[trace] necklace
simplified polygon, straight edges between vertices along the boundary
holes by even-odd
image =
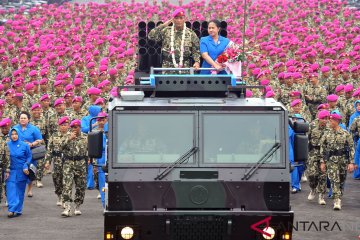
[[[179,63],[177,63],[175,58],[174,41],[174,34],[175,30],[174,25],[172,25],[171,30],[171,44],[170,42],[171,49],[172,61],[174,65],[175,68],[179,68],[178,67],[182,68],[183,66],[184,47],[185,38],[186,26],[184,22],[184,26],[183,28],[181,41],[180,52],[180,56]]]

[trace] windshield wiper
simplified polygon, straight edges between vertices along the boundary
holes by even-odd
[[[278,149],[280,148],[281,144],[278,142],[277,142],[267,151],[261,159],[246,172],[242,178],[242,180],[247,180],[256,172],[258,168],[266,162],[277,150]]]
[[[154,178],[154,180],[160,180],[164,178],[167,175],[177,166],[182,164],[186,161],[193,155],[197,152],[199,148],[197,147],[193,147],[174,162],[172,163],[165,169]]]

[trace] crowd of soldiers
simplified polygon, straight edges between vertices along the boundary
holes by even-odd
[[[36,6],[24,14],[24,8],[16,12],[12,10],[1,13],[8,19],[5,25],[0,27],[0,110],[2,119],[0,126],[2,133],[1,149],[4,163],[9,162],[6,153],[6,143],[11,126],[17,125],[21,111],[30,111],[31,123],[39,128],[47,148],[47,154],[44,160],[39,160],[36,186],[42,187],[43,170],[52,165],[55,191],[59,198],[57,204],[65,206],[64,216],[70,215],[71,190],[68,185],[61,190],[61,184],[70,181],[66,172],[73,171],[71,182],[79,173],[84,175],[85,161],[76,161],[85,158],[85,139],[78,128],[83,127],[80,120],[90,114],[89,109],[94,105],[104,108],[111,97],[117,96],[116,86],[123,84],[133,84],[136,65],[137,22],[167,20],[174,7],[166,1],[146,3],[118,3],[98,4],[94,3]],[[357,107],[360,96],[358,77],[360,73],[360,12],[346,7],[344,2],[329,0],[308,0],[296,3],[277,0],[252,2],[246,9],[243,1],[230,1],[212,0],[207,4],[195,1],[183,6],[190,21],[202,21],[215,18],[227,21],[228,38],[239,44],[245,43],[247,60],[244,65],[243,78],[249,85],[263,85],[266,92],[247,90],[247,97],[256,97],[262,95],[275,98],[287,106],[290,115],[300,115],[310,123],[310,153],[307,172],[311,189],[308,199],[313,200],[316,190],[319,194],[319,203],[323,205],[326,177],[330,179],[335,201],[334,209],[341,209],[340,197],[343,191],[347,170],[355,170],[356,147],[360,124]],[[79,206],[83,202],[84,183],[79,181],[79,187],[75,202],[75,213],[80,214]],[[243,23],[243,9],[248,11],[249,20]],[[345,130],[338,130],[342,123],[352,136]],[[243,29],[246,23],[244,35],[239,29]],[[65,157],[74,161],[64,161]]]

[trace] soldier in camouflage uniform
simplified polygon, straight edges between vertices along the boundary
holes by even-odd
[[[319,84],[319,80],[317,74],[311,74],[310,77],[310,84],[307,85],[304,91],[304,95],[306,102],[308,106],[313,119],[317,118],[316,117],[317,109],[318,105],[324,102],[326,98],[327,94],[327,93],[325,88]]]
[[[319,197],[318,202],[321,205],[325,205],[326,203],[324,199],[324,195],[326,191],[326,181],[327,177],[325,173],[320,170],[320,160],[322,157],[320,154],[320,140],[323,135],[326,134],[327,128],[327,124],[330,114],[327,110],[323,110],[318,113],[317,120],[314,120],[310,125],[309,136],[308,134],[309,140],[309,157],[307,163],[307,171],[310,189],[311,189],[310,193],[308,196],[308,200],[312,200],[316,197],[316,192],[319,193]]]
[[[354,133],[359,131],[360,123],[360,118],[359,120],[360,112],[360,100],[356,100],[353,105],[353,108],[356,109],[352,111],[354,112],[350,117],[348,126],[351,133],[354,134]],[[359,135],[355,136],[358,137],[358,136]],[[355,145],[356,147],[356,142]]]
[[[50,117],[55,114],[55,113],[54,109],[50,107],[50,98],[48,94],[46,94],[40,97],[40,103],[43,111],[42,114],[46,120],[47,121],[47,125],[48,127],[50,126],[49,123]],[[45,141],[46,143],[46,138]]]
[[[47,122],[43,115],[42,114],[42,109],[40,103],[36,103],[32,105],[31,110],[31,121],[34,126],[38,127],[42,135],[43,139],[47,138],[48,127],[47,126]],[[45,159],[38,159],[37,162],[37,180],[36,185],[39,189],[43,187],[43,185],[41,181],[43,177],[44,173]]]
[[[58,127],[58,121],[61,117],[70,115],[65,111],[65,101],[63,98],[59,98],[55,100],[54,105],[55,109],[55,113],[49,117],[49,126],[48,130],[50,136],[51,135],[57,131]]]
[[[88,112],[83,108],[81,107],[83,102],[83,101],[82,97],[78,96],[75,96],[72,101],[72,105],[73,107],[71,111],[70,112],[70,119],[81,119],[85,116],[86,116]]]
[[[348,172],[352,172],[355,168],[354,161],[354,155],[353,140],[350,134],[345,130],[340,127],[339,124],[342,118],[341,115],[334,113],[336,114],[330,114],[330,118],[329,123],[330,128],[327,132],[327,134],[323,135],[320,141],[320,155],[323,157],[320,161],[321,165],[320,166],[322,172],[326,172],[330,181],[334,199],[334,210],[341,210],[341,199],[342,193],[340,184],[343,178],[342,169],[346,162]]]
[[[87,150],[87,138],[81,131],[81,121],[75,118],[70,125],[71,129],[71,133],[66,136],[62,138],[61,147],[62,152],[64,161],[63,166],[63,195],[62,193],[65,209],[61,215],[66,217],[71,216],[71,209],[72,195],[73,181],[75,184],[75,190],[76,190],[74,202],[75,204],[75,208],[74,215],[81,215],[80,206],[84,201],[86,186]]]
[[[290,98],[291,92],[297,91],[301,93],[302,92],[297,89],[296,88],[293,83],[292,73],[286,73],[285,76],[285,85],[281,88],[279,89],[278,94],[278,101],[282,102],[285,106],[289,104],[290,104]]]
[[[63,181],[63,162],[61,148],[61,143],[63,138],[67,136],[68,131],[70,122],[70,118],[66,116],[59,119],[58,123],[59,127],[57,132],[50,136],[48,144],[48,150],[45,157],[46,162],[45,166],[46,168],[50,167],[51,163],[53,163],[53,174],[52,176],[55,189],[55,193],[58,198],[56,205],[61,207],[62,203]]]
[[[2,174],[2,182],[0,182],[0,202],[6,195],[5,173],[9,173],[10,171],[9,166],[10,168],[10,153],[7,146],[7,143],[10,139],[8,134],[10,130],[11,124],[11,119],[9,118],[5,118],[0,122],[0,126],[2,135],[0,139],[0,158],[1,156],[0,163],[0,174]]]
[[[195,33],[195,32],[185,26],[185,10],[179,8],[172,13],[173,18],[153,29],[149,32],[148,37],[151,40],[158,42],[162,42],[162,51],[163,57],[162,68],[186,68],[190,67],[190,58],[192,57],[195,62],[193,66],[196,69],[200,67],[200,50],[199,39]],[[183,55],[183,62],[181,62],[181,55]],[[173,26],[168,26],[173,22]],[[183,71],[180,73],[185,73],[188,71]],[[184,36],[184,40],[182,41],[183,36]],[[177,70],[175,73],[179,73]],[[173,45],[173,51],[172,48],[172,43]]]
[[[306,122],[310,122],[312,121],[312,117],[309,111],[303,110],[303,104],[301,99],[294,99],[290,104],[289,115],[292,115],[299,114],[304,118]]]

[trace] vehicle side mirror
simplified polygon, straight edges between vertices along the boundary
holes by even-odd
[[[306,133],[309,131],[309,125],[307,122],[295,121],[293,125],[293,129],[295,133],[294,140],[294,162],[303,162],[307,161],[308,157],[309,150],[308,147],[308,137]]]
[[[103,141],[103,132],[101,131],[93,131],[88,133],[88,154],[89,158],[100,158],[102,157]]]

